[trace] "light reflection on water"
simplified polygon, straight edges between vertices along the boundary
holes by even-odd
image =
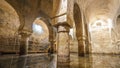
[[[70,62],[66,63],[61,63],[57,62],[57,60],[56,55],[42,54],[35,54],[31,55],[25,56],[20,56],[20,57],[13,55],[15,56],[11,55],[4,55],[0,56],[0,68],[120,68],[120,55],[106,55],[96,54],[84,57],[78,57],[77,54],[71,54],[70,58]]]

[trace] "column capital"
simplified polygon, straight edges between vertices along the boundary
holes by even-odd
[[[29,37],[32,33],[32,32],[24,30],[18,32],[19,34],[20,35],[25,37]]]
[[[54,25],[57,29],[58,31],[59,32],[69,32],[70,27],[71,28],[69,24],[66,22],[60,22]]]

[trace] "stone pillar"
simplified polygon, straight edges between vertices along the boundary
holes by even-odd
[[[91,41],[91,37],[90,32],[88,32],[88,36],[89,46],[89,54],[93,53],[92,52],[92,48],[91,45],[92,47]]]
[[[90,45],[89,47],[89,42],[87,38],[86,43],[86,54],[89,54],[89,49]]]
[[[79,56],[85,56],[86,52],[86,45],[85,44],[86,40],[84,39],[87,39],[83,36],[81,37],[79,37],[78,40],[78,52]]]
[[[29,43],[28,43],[30,35],[32,34],[27,32],[25,33],[26,32],[21,32],[20,35],[21,35],[20,44],[20,48],[19,55],[24,55],[28,54],[28,47]]]
[[[19,62],[16,63],[16,67],[19,68],[27,68],[27,64],[28,66],[27,62],[27,58],[29,58],[25,56],[23,57],[24,56],[19,56],[17,59]]]
[[[54,52],[54,41],[50,41],[50,53],[53,54]]]
[[[70,58],[70,43],[69,30],[70,26],[66,23],[59,23],[61,24],[57,24],[58,31],[57,44],[57,61],[60,62],[69,62]]]

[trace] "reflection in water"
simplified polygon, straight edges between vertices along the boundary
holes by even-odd
[[[70,68],[70,63],[68,62],[57,62],[57,68]]]
[[[70,62],[64,63],[57,62],[56,55],[42,54],[32,54],[34,55],[20,56],[20,57],[13,55],[6,55],[0,56],[0,68],[120,68],[120,55],[102,55],[98,54],[97,56],[97,54],[84,57],[78,57],[77,54],[71,54],[70,58]]]
[[[25,68],[26,66],[27,57],[19,57],[17,63],[17,68]]]

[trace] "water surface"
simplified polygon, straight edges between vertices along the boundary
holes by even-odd
[[[66,63],[63,63],[57,62],[57,59],[55,54],[49,55],[51,54],[32,54],[24,56],[20,56],[20,57],[16,55],[1,55],[0,58],[0,68],[120,68],[120,55],[109,55],[95,54],[84,57],[78,57],[77,54],[73,53],[70,56],[70,62]]]

